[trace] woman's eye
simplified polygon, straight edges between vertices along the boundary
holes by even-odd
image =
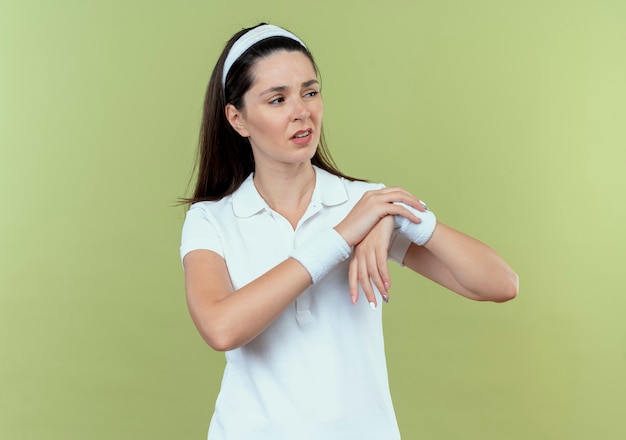
[[[284,98],[282,97],[277,97],[273,99],[268,103],[273,104],[278,104],[283,102],[284,100]]]
[[[318,91],[315,90],[307,92],[304,96],[307,97],[313,97],[319,94],[319,91]]]

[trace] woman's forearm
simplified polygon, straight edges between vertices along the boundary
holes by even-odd
[[[509,266],[495,251],[485,244],[469,236],[438,222],[430,240],[425,244],[421,250],[417,246],[413,251],[409,250],[405,259],[406,265],[447,287],[463,295],[476,300],[502,302],[512,299],[517,295],[519,284],[517,275]]]

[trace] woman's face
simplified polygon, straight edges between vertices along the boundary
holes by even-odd
[[[258,61],[252,69],[253,83],[244,96],[244,105],[240,111],[230,104],[226,110],[229,121],[242,136],[249,138],[255,160],[255,167],[279,163],[292,164],[308,161],[314,156],[321,134],[323,107],[317,75],[312,63],[306,55],[300,52],[280,51]]]

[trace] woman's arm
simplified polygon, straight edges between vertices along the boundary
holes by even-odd
[[[395,226],[415,242],[409,246],[403,262],[405,266],[420,274],[465,297],[476,300],[502,302],[514,298],[518,290],[518,279],[516,274],[493,250],[481,242],[436,221],[434,215],[426,210],[425,205],[413,213],[423,217],[424,223],[415,223],[399,218],[395,218]],[[394,224],[390,216],[379,222],[355,248],[350,265],[349,277],[352,302],[356,302],[359,284],[370,303],[376,304],[376,298],[371,284],[377,287],[384,300],[389,300],[390,279],[387,264],[388,251]]]
[[[193,320],[203,338],[212,348],[222,351],[239,347],[252,340],[276,319],[312,282],[321,276],[316,270],[327,265],[318,263],[332,262],[334,257],[318,250],[331,248],[318,240],[313,240],[294,251],[295,258],[289,258],[255,280],[235,291],[231,285],[227,267],[222,257],[210,250],[194,250],[185,255],[183,260],[187,303]],[[419,222],[419,218],[402,206],[393,202],[402,202],[413,207],[420,203],[408,193],[397,188],[386,188],[379,190],[367,192],[344,219],[336,226],[334,235],[321,233],[320,237],[340,238],[348,248],[358,244],[381,219],[387,216],[401,215],[414,222]]]
[[[185,286],[187,302],[191,317],[204,340],[215,350],[225,351],[244,345],[259,334],[311,284],[311,279],[306,269],[294,259],[289,258],[260,277],[234,292],[224,259],[216,253],[206,250],[196,250],[185,255],[183,262],[185,274]]]
[[[416,272],[463,296],[474,300],[483,301],[504,302],[515,298],[518,292],[519,282],[517,275],[498,254],[485,244],[469,236],[438,222],[430,239],[424,246],[410,245],[404,259],[404,265]]]

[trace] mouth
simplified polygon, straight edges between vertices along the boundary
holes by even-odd
[[[305,130],[299,131],[294,134],[291,139],[301,139],[306,137],[312,134],[312,130],[310,129]]]

